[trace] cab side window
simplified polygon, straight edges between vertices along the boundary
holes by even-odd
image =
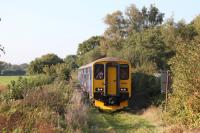
[[[104,65],[102,64],[96,64],[94,67],[94,75],[95,79],[100,80],[104,79]]]
[[[129,65],[127,64],[121,64],[120,67],[120,79],[123,80],[128,80],[129,78]]]

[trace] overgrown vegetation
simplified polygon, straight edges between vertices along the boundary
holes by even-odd
[[[188,127],[200,127],[200,89],[199,91],[200,85],[200,54],[199,55],[200,47],[200,42],[198,41],[193,41],[189,42],[181,42],[177,45],[177,49],[176,56],[170,61],[173,74],[173,92],[170,96],[169,99],[170,100],[168,105],[167,112],[167,120],[170,122],[182,124]]]
[[[31,132],[39,130],[42,131],[87,132],[88,127],[93,128],[93,123],[88,123],[88,108],[83,104],[81,94],[74,90],[70,82],[71,77],[70,72],[75,71],[80,66],[103,57],[113,56],[128,60],[131,64],[133,93],[144,93],[154,99],[151,103],[159,106],[162,102],[163,96],[159,95],[160,81],[154,74],[159,72],[160,69],[170,69],[173,74],[173,91],[169,96],[169,100],[164,118],[168,123],[177,124],[187,127],[200,127],[200,94],[199,90],[200,86],[200,53],[200,16],[197,16],[191,23],[186,23],[182,20],[175,23],[172,17],[163,22],[164,17],[164,13],[160,12],[158,8],[151,4],[149,8],[144,7],[140,10],[134,5],[130,5],[124,13],[118,10],[105,16],[104,23],[108,26],[102,36],[94,36],[80,43],[77,51],[77,55],[70,55],[63,59],[54,54],[48,54],[38,58],[31,62],[28,68],[28,75],[37,75],[29,79],[25,78],[21,78],[17,81],[12,81],[7,91],[1,94],[0,111],[0,129],[7,131]],[[108,123],[112,123],[122,128],[126,127],[108,117],[105,123],[94,118],[93,122],[95,122],[104,128],[109,128]],[[153,130],[151,125],[141,120],[142,125],[135,124],[142,128],[141,130],[146,132],[146,129]],[[119,115],[116,120],[121,120],[127,122]],[[131,127],[134,125],[129,125],[125,128]],[[0,51],[3,51],[1,44]],[[121,132],[121,128],[116,130]],[[2,63],[0,61],[0,68]],[[102,129],[102,132],[106,131]]]
[[[164,13],[161,13],[158,8],[152,5],[148,8],[144,7],[140,10],[134,5],[131,5],[126,9],[124,13],[119,10],[105,16],[104,22],[108,26],[103,35],[98,37],[99,38],[92,37],[80,45],[77,53],[80,60],[77,64],[81,65],[102,57],[111,56],[119,57],[127,60],[132,64],[133,82],[133,93],[135,94],[140,92],[145,93],[149,96],[152,95],[153,103],[157,105],[162,103],[163,96],[159,94],[160,84],[159,80],[154,75],[154,73],[158,73],[160,69],[165,70],[170,69],[173,74],[173,91],[169,98],[169,102],[167,106],[167,112],[165,116],[165,119],[173,124],[180,124],[187,127],[200,127],[199,122],[200,124],[199,113],[200,113],[199,83],[200,70],[199,63],[200,58],[199,55],[200,47],[199,49],[200,39],[200,18],[198,15],[191,23],[185,23],[183,19],[178,22],[174,22],[173,18],[169,18],[163,24]],[[90,43],[92,42],[99,42],[97,43]]]
[[[9,90],[1,94],[0,105],[0,131],[5,132],[81,132],[87,129],[87,108],[82,99],[82,95],[77,88],[75,90],[75,83],[60,80],[58,81],[53,81],[45,76],[36,76],[30,79],[22,78],[15,82],[12,82],[9,87]]]

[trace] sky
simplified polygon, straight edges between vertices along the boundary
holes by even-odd
[[[36,58],[48,53],[56,53],[59,57],[64,58],[68,55],[72,54],[76,54],[78,44],[91,37],[95,35],[102,35],[106,28],[106,25],[102,22],[107,13],[111,13],[117,10],[120,10],[124,12],[126,8],[132,4],[134,4],[140,9],[144,6],[148,7],[152,4],[159,8],[161,12],[165,13],[165,19],[173,16],[176,21],[183,19],[187,22],[189,22],[198,15],[200,14],[200,1],[196,0],[0,0],[0,44],[5,47],[6,55],[1,55],[0,60],[14,64],[28,63]]]

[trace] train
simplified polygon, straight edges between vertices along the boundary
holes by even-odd
[[[78,80],[80,84],[82,90],[87,93],[91,101],[93,101],[95,107],[96,107],[103,110],[108,110],[113,111],[117,110],[122,109],[128,106],[128,102],[131,97],[131,73],[130,75],[131,66],[129,62],[125,60],[114,57],[106,57],[94,61],[86,65],[82,66],[78,69]]]

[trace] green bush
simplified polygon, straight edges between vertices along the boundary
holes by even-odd
[[[53,83],[53,81],[52,77],[44,75],[38,75],[36,76],[35,76],[27,78],[19,77],[17,81],[11,81],[9,85],[8,86],[8,91],[6,92],[5,93],[3,97],[6,100],[15,99],[15,100],[19,99],[23,99],[26,94],[27,90],[28,90],[35,87],[51,83],[52,81]]]
[[[0,128],[4,129],[5,132],[11,132],[15,131],[24,132],[77,132],[77,131],[81,132],[89,128],[87,126],[88,111],[87,106],[83,102],[82,98],[82,94],[78,91],[74,91],[75,84],[71,82],[62,81],[60,82],[55,82],[51,84],[41,86],[32,88],[27,90],[26,94],[23,99],[14,101],[0,102],[0,118],[3,118],[5,120],[4,125],[0,125]]]
[[[64,62],[61,58],[54,54],[50,53],[51,54],[47,54],[35,59],[35,60],[32,61],[28,67],[28,71],[27,69],[28,74],[32,75],[37,74],[42,74],[44,73],[43,68],[46,66],[50,67],[51,65],[55,65],[60,63],[64,63]]]
[[[193,42],[188,42],[186,43],[182,42],[178,43],[177,52],[175,57],[171,59],[170,63],[171,65],[171,69],[173,73],[173,92],[169,97],[169,101],[167,106],[166,121],[172,123],[177,123],[182,124],[188,127],[200,127],[200,90],[199,92],[200,84],[200,77],[199,79],[200,73],[200,61],[199,63],[200,57],[200,53],[199,55],[200,47],[199,42],[191,41]]]
[[[44,73],[49,76],[53,78],[59,80],[57,81],[61,81],[64,80],[69,81],[71,77],[70,73],[70,69],[68,65],[64,63],[61,64],[53,65],[49,67],[47,66],[43,68]]]
[[[132,74],[132,81],[133,93],[138,93],[149,94],[153,96],[160,93],[160,79],[159,77],[155,77],[154,75],[147,74],[140,72],[136,72]]]

